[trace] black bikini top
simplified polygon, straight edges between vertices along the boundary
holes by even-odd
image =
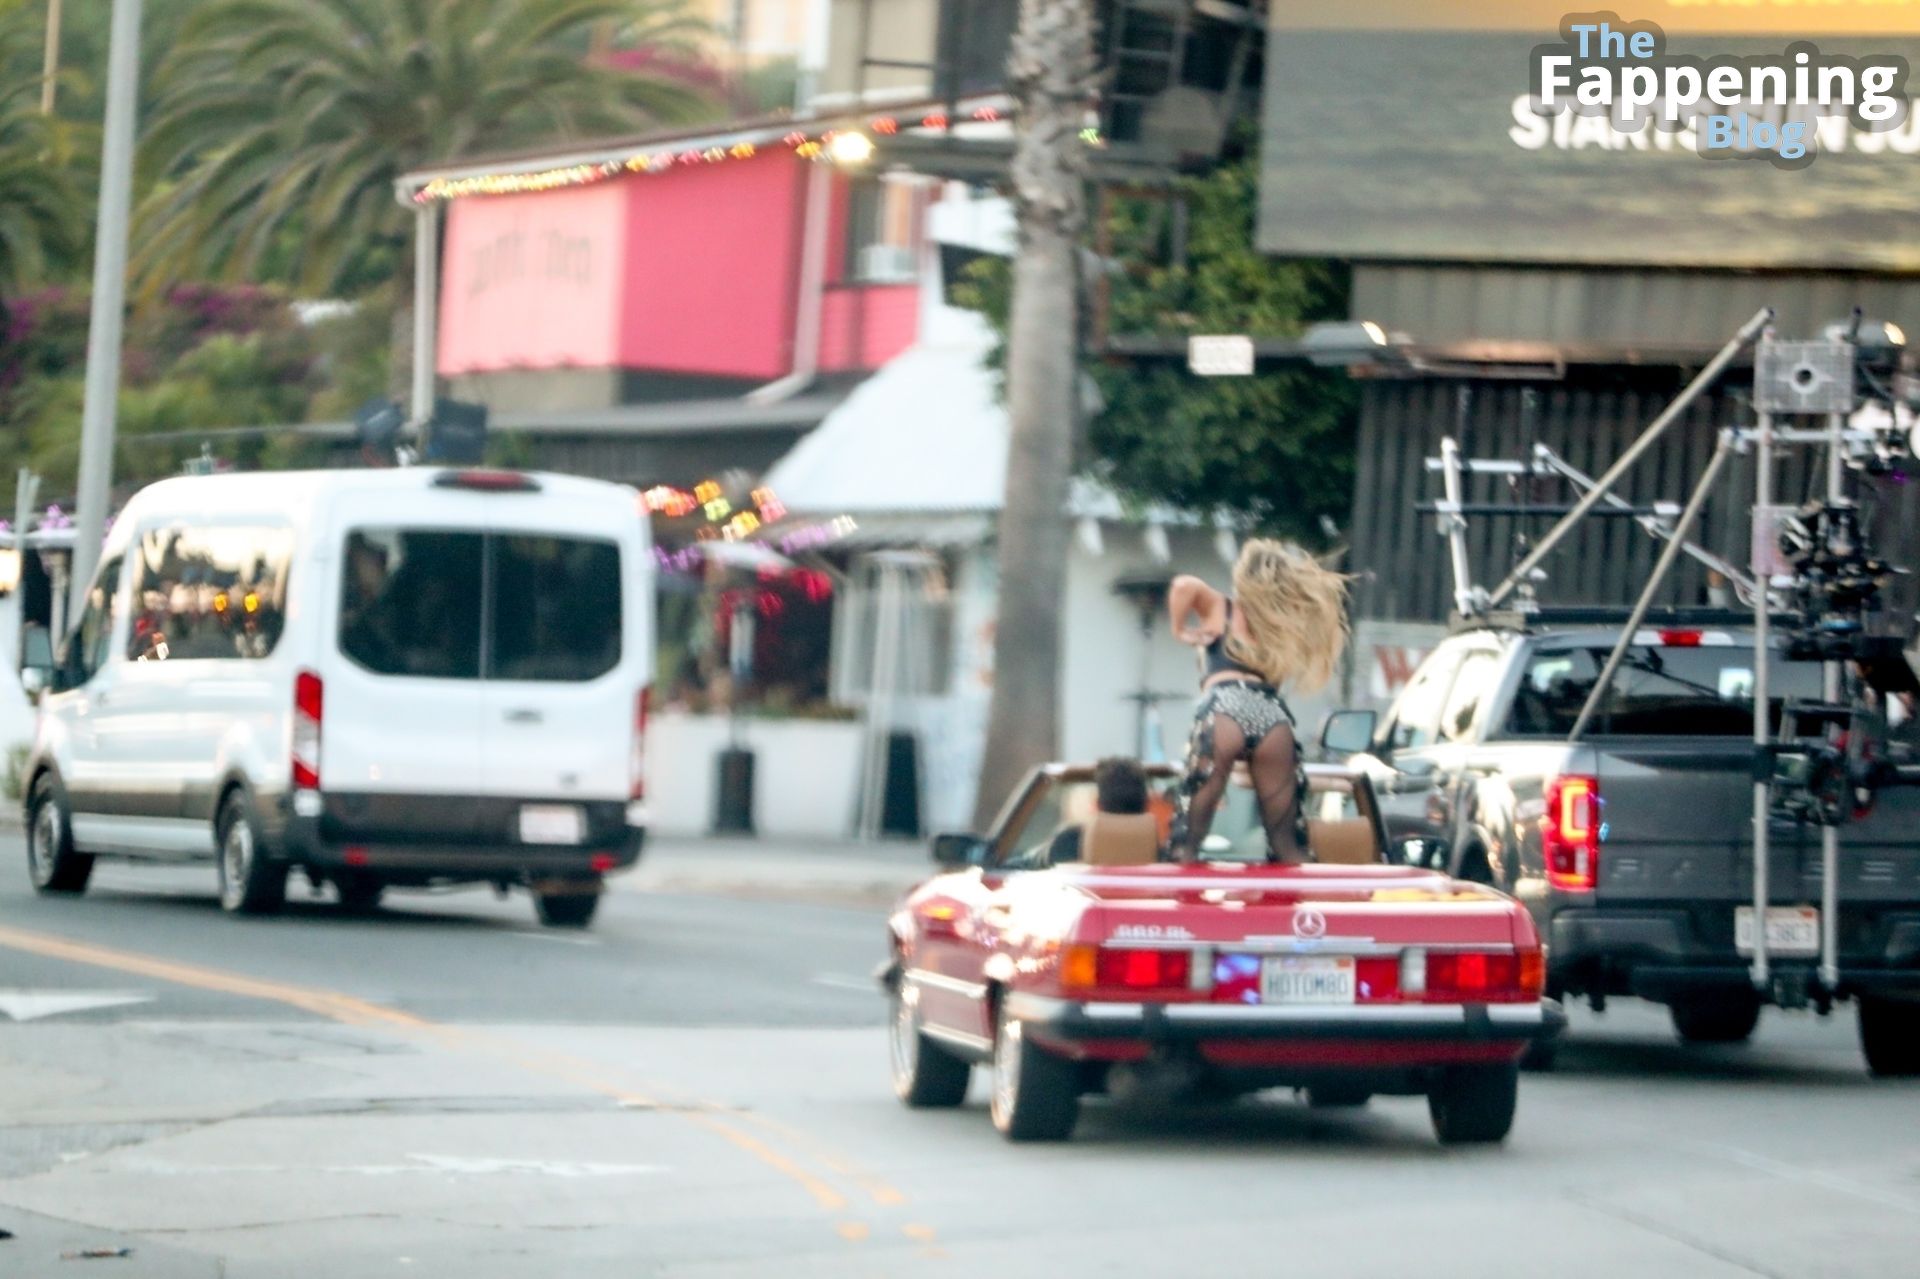
[[[1265,676],[1231,656],[1228,650],[1228,638],[1231,633],[1233,604],[1230,598],[1227,602],[1227,625],[1221,635],[1206,645],[1203,651],[1203,679],[1224,673],[1244,674],[1263,680]]]

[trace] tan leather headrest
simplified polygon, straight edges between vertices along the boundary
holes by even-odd
[[[1319,862],[1328,864],[1357,865],[1377,864],[1381,860],[1372,824],[1364,818],[1331,820],[1310,819],[1308,823],[1309,846]]]
[[[1118,867],[1146,865],[1158,860],[1159,844],[1157,823],[1150,814],[1128,814],[1096,813],[1087,824],[1082,840],[1082,861],[1089,866]]]

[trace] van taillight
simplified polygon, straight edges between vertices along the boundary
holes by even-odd
[[[1588,776],[1564,776],[1549,780],[1545,792],[1545,810],[1541,818],[1542,846],[1548,881],[1552,887],[1567,891],[1592,891],[1597,883],[1601,838],[1601,803],[1598,778]]]
[[[294,687],[294,707],[291,756],[293,785],[296,789],[318,790],[321,784],[320,777],[321,739],[323,708],[323,688],[320,676],[310,671],[301,671],[296,676]]]
[[[650,713],[651,687],[641,689],[636,697],[634,721],[630,760],[630,799],[635,802],[645,799],[645,740]]]

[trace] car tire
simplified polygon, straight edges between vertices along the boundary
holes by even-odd
[[[1520,1066],[1523,1071],[1534,1073],[1549,1073],[1555,1069],[1559,1045],[1557,1039],[1540,1039],[1530,1043],[1520,1061]]]
[[[1752,1036],[1759,1020],[1761,1007],[1758,997],[1749,993],[1736,992],[1728,995],[1675,1001],[1668,1006],[1675,1030],[1683,1042],[1694,1044],[1728,1044],[1744,1042]]]
[[[994,1048],[990,1114],[995,1128],[1011,1142],[1065,1141],[1071,1134],[1080,1112],[1077,1064],[1043,1050],[1026,1036],[1022,1022],[1007,1016],[1003,1007],[998,1016]]]
[[[1315,1109],[1340,1109],[1365,1107],[1373,1097],[1372,1091],[1352,1085],[1331,1084],[1308,1087],[1305,1091],[1308,1107]]]
[[[1497,1066],[1457,1066],[1444,1069],[1429,1092],[1429,1110],[1437,1136],[1443,1145],[1486,1144],[1502,1142],[1510,1131],[1516,1110],[1519,1071],[1517,1064]]]
[[[891,1073],[896,1097],[910,1108],[948,1108],[960,1106],[966,1098],[971,1077],[972,1065],[928,1038],[921,1030],[917,1011],[906,998],[902,982],[895,980],[892,991],[889,1039]]]
[[[375,876],[361,872],[343,875],[335,879],[334,884],[340,908],[345,912],[358,914],[371,913],[379,907],[385,888],[385,883]]]
[[[230,914],[263,915],[278,912],[284,905],[289,866],[268,858],[252,806],[243,791],[235,790],[223,802],[217,823],[219,898],[222,909]]]
[[[1883,1078],[1908,1078],[1920,1076],[1920,1003],[1879,997],[1861,996],[1859,1000],[1859,1030],[1861,1043],[1871,1074]]]
[[[601,894],[597,892],[535,893],[535,902],[537,917],[543,926],[551,928],[585,929],[592,923],[600,903]]]
[[[34,785],[26,817],[26,847],[30,879],[36,892],[45,895],[76,895],[85,892],[94,864],[92,855],[77,853],[73,848],[69,808],[63,790],[51,776],[42,776]]]

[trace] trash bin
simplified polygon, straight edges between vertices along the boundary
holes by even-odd
[[[715,809],[714,834],[755,834],[753,815],[755,775],[755,756],[751,750],[734,747],[722,751],[717,758],[717,791]]]

